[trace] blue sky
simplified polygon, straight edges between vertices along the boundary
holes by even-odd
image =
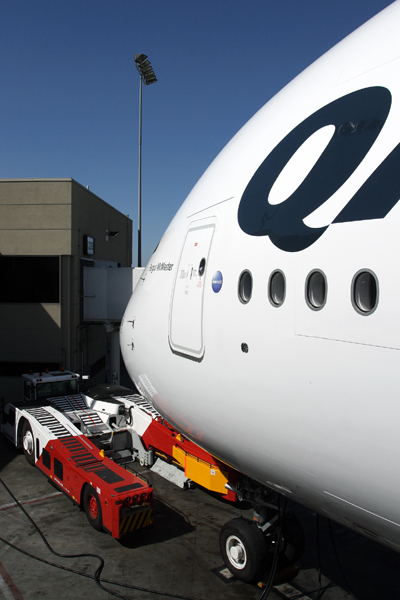
[[[133,219],[134,233],[137,227],[138,115],[139,78],[133,59],[135,53],[147,53],[159,82],[143,89],[143,129],[142,212],[143,263],[147,261],[176,211],[209,164],[246,121],[289,81],[332,46],[391,2],[384,0],[152,0],[146,2],[134,0],[0,0],[0,132],[0,178],[34,178],[71,177]],[[136,265],[136,237],[135,233],[133,260]]]

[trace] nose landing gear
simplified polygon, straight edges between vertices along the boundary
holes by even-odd
[[[288,511],[281,517],[279,525],[277,518],[265,531],[254,522],[243,518],[236,518],[230,521],[223,526],[220,533],[220,551],[225,564],[232,574],[238,579],[245,582],[259,581],[261,577],[269,577],[272,568],[274,555],[278,551],[278,570],[293,564],[300,558],[304,550],[305,544],[304,534],[299,521],[292,512]],[[279,548],[276,548],[276,543],[279,538]]]
[[[255,523],[249,520],[241,518],[237,518],[230,521],[223,526],[220,535],[220,548],[221,554],[226,565],[231,572],[236,578],[246,582],[252,581],[259,573],[267,558],[267,546],[263,532],[259,529]]]

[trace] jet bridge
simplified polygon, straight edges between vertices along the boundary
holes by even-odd
[[[126,307],[145,268],[113,268],[83,267],[83,316],[85,322],[98,323],[103,323],[110,337],[111,357],[110,369],[112,374],[113,382],[119,383],[120,371],[119,329]]]

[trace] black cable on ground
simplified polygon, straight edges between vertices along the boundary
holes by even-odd
[[[322,587],[321,551],[320,542],[320,517],[317,512],[317,556],[318,578],[318,588],[314,590],[300,593],[297,595],[292,597],[292,600],[299,600],[302,598],[311,594],[317,594],[316,600],[320,600],[327,590],[337,586],[331,581],[326,585]],[[260,600],[267,600],[269,594],[271,590],[273,582],[276,572],[279,555],[279,548],[281,540],[281,527],[278,534],[278,539],[274,554],[274,557],[267,585],[259,599]],[[278,503],[278,522],[280,527],[281,516],[280,506]],[[286,506],[287,500],[285,500],[285,508]]]
[[[17,505],[24,513],[41,537],[49,551],[56,556],[69,559],[76,558],[94,558],[101,562],[93,575],[71,568],[60,565],[34,555],[13,544],[0,536],[0,541],[17,551],[33,559],[53,567],[85,577],[94,580],[100,589],[122,600],[131,600],[131,599],[105,587],[102,583],[119,586],[132,590],[176,599],[177,600],[200,600],[193,597],[179,595],[152,589],[100,578],[101,573],[105,565],[104,560],[100,555],[90,553],[72,554],[63,554],[59,553],[53,549],[36,523],[0,477],[0,483],[1,483]],[[267,600],[272,587],[278,563],[280,546],[282,537],[282,527],[281,522],[286,506],[287,501],[285,498],[284,508],[281,512],[280,502],[279,498],[278,511],[278,526],[276,544],[273,560],[267,585],[260,596],[259,600]],[[331,582],[322,588],[321,583],[320,549],[319,538],[319,517],[317,514],[318,556],[319,582],[318,589],[311,592],[306,592],[294,597],[293,600],[298,600],[308,594],[318,592],[317,596],[317,600],[321,600],[322,596],[329,588],[335,586]],[[335,555],[341,575],[350,594],[354,600],[356,599],[352,592],[342,569],[334,539],[331,521],[327,521],[329,522],[330,533]]]
[[[321,596],[322,582],[321,556],[320,537],[320,516],[318,512],[316,515],[316,526],[317,548],[317,557],[318,579],[318,585],[317,600],[320,600]]]
[[[45,560],[22,549],[1,537],[0,541],[17,551],[33,559],[53,567],[73,573],[87,578],[94,579],[100,589],[122,600],[131,600],[131,599],[105,587],[102,582],[109,584],[127,588],[135,591],[139,591],[151,594],[172,598],[179,600],[200,600],[192,597],[178,595],[133,585],[121,583],[113,580],[101,579],[100,576],[105,564],[103,558],[99,555],[89,553],[77,554],[62,554],[55,551],[51,546],[38,526],[11,491],[0,477],[0,481],[6,490],[35,528],[41,537],[47,548],[56,556],[63,558],[85,558],[87,557],[94,558],[100,561],[100,565],[96,570],[94,576],[86,573]]]
[[[297,594],[299,595],[291,596],[290,600],[298,600],[305,597],[305,596],[309,596],[318,592],[318,588],[314,590],[308,591]],[[332,582],[330,582],[330,583],[323,587],[322,590],[322,595],[326,590],[336,586],[336,584],[332,584]]]
[[[47,565],[91,579],[96,580],[97,568],[95,575],[91,575],[87,573],[49,561],[32,554],[25,550],[0,537],[0,541],[17,551],[31,558]],[[98,581],[134,590],[181,600],[200,600],[196,598],[178,595],[142,587],[121,583],[116,581],[98,578]],[[131,599],[121,595],[100,585],[101,589],[124,600],[131,600]],[[89,554],[76,555],[76,556],[87,557],[92,557],[97,555]],[[60,557],[73,558],[73,555],[59,555]]]
[[[297,600],[307,595],[312,594],[316,594],[316,600],[320,600],[327,590],[331,588],[337,586],[331,581],[322,588],[322,577],[321,554],[320,527],[320,517],[319,513],[316,513],[316,531],[317,553],[317,559],[318,581],[318,589],[306,592],[305,592],[293,597],[292,600]]]
[[[267,600],[271,590],[276,573],[279,558],[280,548],[282,537],[282,518],[285,512],[287,503],[286,497],[284,503],[283,510],[281,510],[281,495],[278,498],[278,519],[277,536],[275,549],[273,559],[269,576],[267,584],[260,597],[259,600]]]
[[[321,587],[321,592],[319,596],[318,595],[317,600],[320,600],[327,590],[338,586],[337,585],[331,581],[327,584],[327,585],[322,588]]]
[[[315,590],[302,593],[292,597],[292,600],[299,600],[305,596],[317,593],[316,600],[320,600],[327,590],[337,586],[338,585],[331,581],[323,587],[322,586],[321,550],[320,541],[320,515],[316,512],[316,526],[317,548],[317,557],[318,579],[318,588]],[[339,570],[343,580],[348,591],[354,600],[356,599],[352,592],[344,573],[340,561],[333,533],[332,523],[329,519],[328,521],[330,532],[331,540]],[[264,600],[261,596],[260,600]]]
[[[266,588],[263,591],[261,595],[259,600],[266,600],[270,593],[276,573],[279,556],[279,547],[281,542],[282,536],[281,526],[278,526],[278,532],[276,542],[276,546],[275,550],[269,578]]]
[[[50,545],[38,526],[11,491],[2,479],[0,477],[0,481],[8,493],[30,521],[37,531],[41,537],[43,541],[49,550],[55,555],[62,558],[79,558],[90,557],[98,559],[100,561],[100,565],[96,572],[102,573],[101,572],[104,566],[104,561],[101,556],[93,554],[86,554],[67,555],[56,552]]]
[[[339,557],[336,544],[333,533],[332,523],[330,520],[328,521],[329,527],[331,540],[335,555],[336,560],[339,568],[340,573],[347,589],[350,594],[354,600],[357,600],[352,592],[346,577],[343,571]]]

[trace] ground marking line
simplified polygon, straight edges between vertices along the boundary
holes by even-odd
[[[5,598],[5,600],[15,600],[10,591],[4,580],[0,574],[0,591],[1,597]]]
[[[23,501],[20,501],[20,504],[23,505],[35,503],[40,502],[47,499],[52,498],[56,496],[62,495],[62,492],[54,492],[54,493],[41,497],[27,500]],[[0,506],[0,511],[6,510],[13,507],[18,506],[16,502],[11,503]]]
[[[276,586],[274,586],[274,590],[275,589],[287,598],[289,599],[293,598],[298,597],[301,592],[287,583]],[[302,598],[304,600],[311,600],[309,596],[304,595]]]
[[[15,600],[14,596],[12,595],[5,582],[1,575],[0,576],[0,596],[6,600]]]
[[[4,566],[0,560],[0,591],[6,600],[24,600],[22,595],[13,581],[11,577],[6,570]]]

